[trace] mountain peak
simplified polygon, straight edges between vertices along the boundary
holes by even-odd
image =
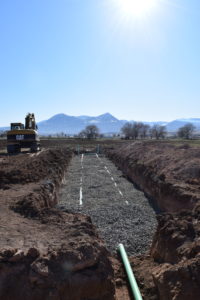
[[[56,119],[62,119],[66,117],[67,117],[67,115],[63,113],[58,113],[60,114],[57,114],[51,117],[49,120]]]
[[[114,117],[114,116],[109,113],[105,113],[105,114],[100,115],[96,118],[98,119],[102,121],[102,120],[105,121],[118,121],[118,119]]]

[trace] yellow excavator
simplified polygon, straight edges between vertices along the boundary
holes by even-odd
[[[17,153],[21,152],[21,148],[29,148],[31,152],[35,152],[40,151],[40,141],[39,136],[37,131],[37,127],[34,114],[29,113],[26,115],[25,122],[25,126],[21,123],[11,123],[11,127],[9,131],[7,131],[7,152],[10,153]]]

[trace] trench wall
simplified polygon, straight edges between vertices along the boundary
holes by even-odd
[[[106,149],[105,151],[107,156],[122,170],[124,174],[142,190],[144,191],[151,200],[158,212],[177,212],[183,209],[193,209],[200,198],[198,188],[198,183],[193,180],[196,184],[187,182],[188,178],[195,177],[195,172],[200,174],[199,163],[199,158],[197,159],[195,167],[191,167],[192,163],[187,155],[184,157],[179,156],[181,150],[169,145],[152,143],[136,142],[131,145],[123,146],[118,149]],[[182,178],[182,173],[189,171],[191,169],[192,177],[189,173],[187,179]],[[186,164],[189,163],[188,169],[184,170],[180,169]]]
[[[57,193],[73,153],[64,148],[60,149],[45,150],[37,154],[22,154],[14,156],[3,157],[1,163],[1,172],[0,201],[1,205],[0,218],[0,233],[1,237],[0,248],[0,299],[9,300],[16,300],[20,299],[29,300],[80,300],[84,299],[91,300],[114,300],[115,291],[113,270],[108,252],[103,243],[99,238],[95,228],[88,217],[80,214],[74,214],[62,212],[54,207],[57,202]],[[6,224],[5,229],[5,220],[9,220]]]
[[[200,289],[199,279],[200,275],[200,258],[199,254],[200,244],[199,240],[200,234],[200,228],[199,224],[200,214],[199,195],[200,173],[200,153],[199,148],[191,148],[186,145],[173,146],[164,143],[136,142],[131,145],[121,147],[118,149],[114,148],[105,150],[107,155],[123,172],[131,181],[135,183],[146,193],[150,196],[155,205],[163,214],[158,216],[158,225],[150,251],[150,260],[158,265],[150,267],[150,272],[153,278],[153,289],[155,293],[155,299],[164,300],[186,300],[190,298],[197,300],[199,299]],[[143,279],[146,275],[143,269],[143,260],[140,264],[140,269],[143,273]]]

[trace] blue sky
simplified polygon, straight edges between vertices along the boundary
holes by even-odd
[[[200,2],[196,0],[155,0],[155,8],[139,18],[123,14],[116,0],[10,0],[0,2],[0,100],[1,104],[0,117],[0,126],[6,126],[12,121],[23,121],[27,112],[34,112],[38,121],[46,119],[57,113],[64,113],[70,115],[97,115],[108,112],[120,119],[149,121],[160,120],[168,121],[178,118],[200,117],[200,33]]]

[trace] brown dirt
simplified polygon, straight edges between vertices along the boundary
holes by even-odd
[[[89,218],[79,214],[73,214],[61,212],[53,207],[57,200],[56,195],[72,154],[72,153],[64,149],[46,150],[36,154],[30,154],[26,153],[15,156],[0,155],[0,162],[1,171],[0,176],[1,181],[0,198],[1,205],[0,216],[0,233],[1,237],[0,244],[0,298],[5,300],[26,299],[36,300],[45,299],[64,299],[75,300],[86,299],[109,300],[114,299],[113,271],[108,252],[105,248]]]
[[[118,149],[107,150],[108,155],[129,178],[151,197],[158,210],[165,211],[169,213],[158,216],[158,227],[151,247],[150,256],[134,257],[130,258],[135,274],[144,297],[144,299],[177,300],[185,300],[187,299],[198,300],[200,293],[200,242],[200,227],[199,223],[200,215],[200,190],[199,186],[200,182],[200,149],[197,147],[191,147],[187,145],[171,145],[170,143],[140,142],[136,142],[131,145],[125,146]]]
[[[154,281],[161,299],[166,300],[172,299],[179,300],[184,300],[189,299],[198,300],[200,293],[200,254],[199,256],[200,248],[200,226],[199,222],[200,218],[200,207],[196,207],[194,211],[183,211],[178,214],[168,214],[158,217],[159,224],[154,239],[151,250],[151,256],[159,265],[155,268],[152,269],[152,273]]]
[[[180,145],[176,146],[170,143],[148,142],[136,142],[129,145],[126,145],[113,150],[107,151],[108,155],[129,178],[134,182],[150,197],[154,200],[154,204],[162,211],[175,212],[181,209],[192,209],[200,199],[200,147],[191,147],[188,145]]]
[[[153,261],[150,255],[143,255],[136,257],[129,257],[129,260],[140,290],[143,300],[159,300],[157,289],[153,281],[152,273],[152,269],[158,265],[157,263]],[[132,294],[124,268],[122,265],[120,257],[113,257],[112,261],[114,268],[115,279],[116,289],[116,300],[132,300],[133,298]]]
[[[56,202],[56,195],[72,154],[65,149],[66,141],[47,141],[44,146],[54,148],[57,144],[61,145],[60,150],[45,150],[38,155],[34,155],[25,153],[15,156],[0,155],[0,199],[1,203],[0,218],[0,298],[5,300],[26,299],[36,300],[40,299],[99,300],[105,300],[114,299],[114,288],[116,292],[116,300],[127,300],[131,299],[124,270],[118,257],[111,258],[98,236],[94,227],[88,217],[78,214],[65,213],[52,208]],[[186,145],[156,142],[126,142],[123,146],[120,142],[115,145],[114,141],[107,143],[101,142],[108,155],[123,172],[130,179],[151,197],[157,209],[169,213],[158,216],[158,227],[149,253],[136,257],[129,257],[144,300],[198,300],[200,293],[200,242],[200,229],[199,225],[200,213],[199,205],[200,193],[200,147]],[[95,148],[95,143],[86,145],[83,141],[83,147]],[[73,150],[77,143],[72,142],[67,148]],[[38,171],[41,166],[41,172]]]

